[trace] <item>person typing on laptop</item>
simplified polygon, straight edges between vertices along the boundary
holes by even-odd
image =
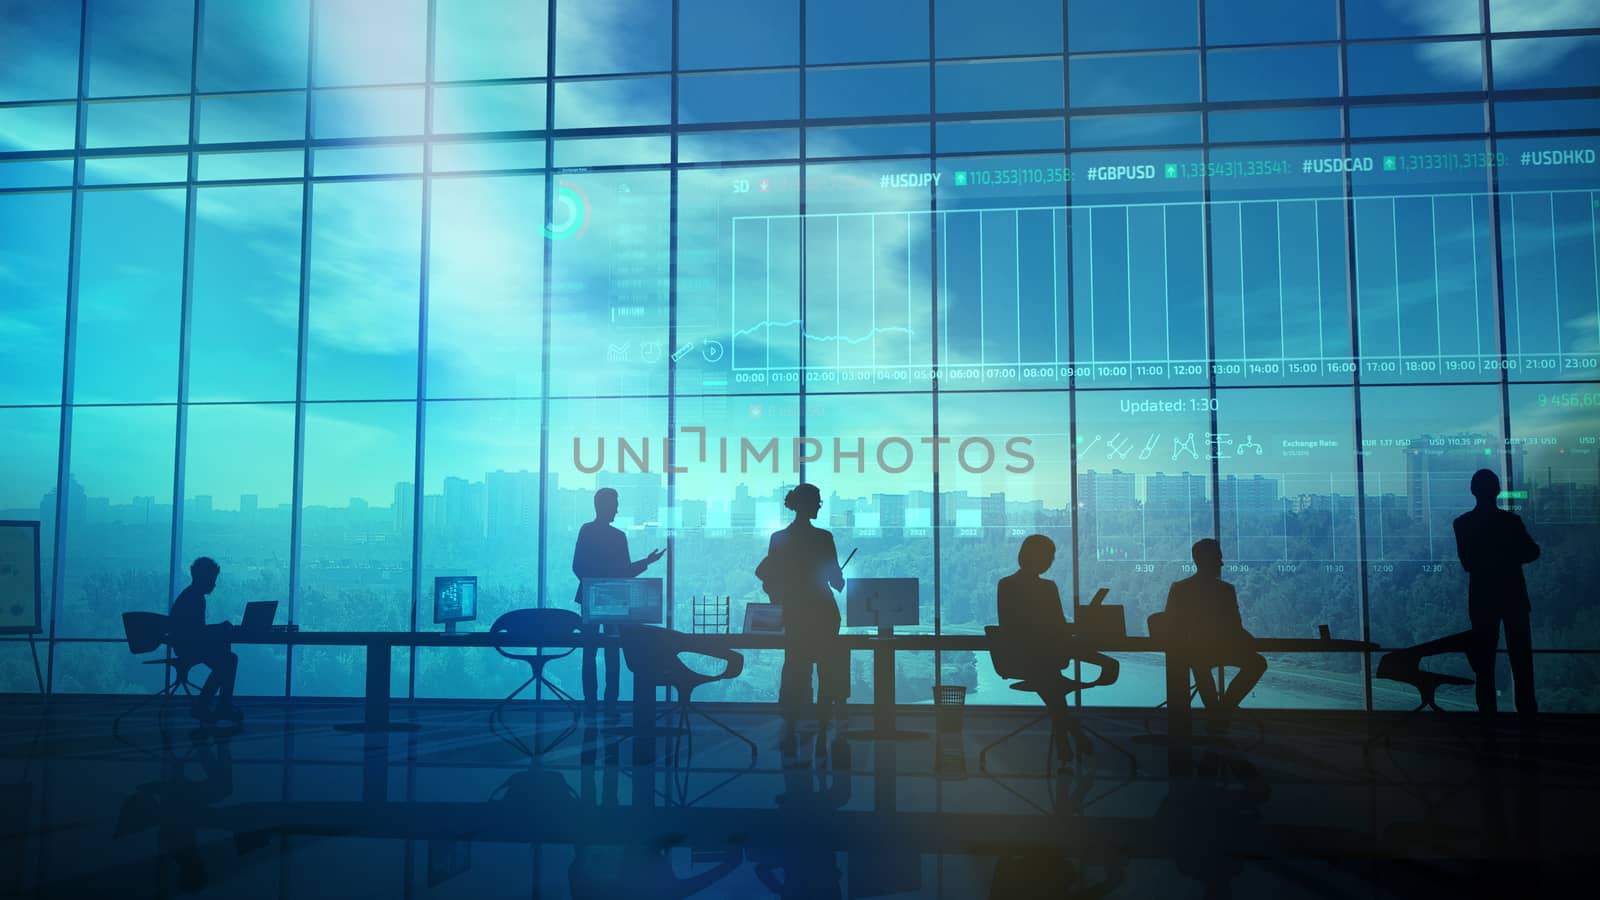
[[[1121,671],[1117,660],[1094,649],[1066,619],[1056,582],[1043,576],[1054,563],[1056,548],[1054,542],[1043,534],[1026,536],[1018,552],[1018,570],[997,582],[997,625],[1024,661],[1022,671],[1024,681],[1036,684],[1039,698],[1047,705],[1056,724],[1053,729],[1061,761],[1071,758],[1071,738],[1078,730],[1072,722],[1066,698],[1071,692],[1085,688],[1113,684]],[[1086,682],[1068,678],[1064,672],[1076,661],[1087,662],[1099,668],[1094,680]]]
[[[180,659],[192,660],[208,667],[209,673],[198,696],[191,701],[191,711],[194,717],[204,722],[223,720],[238,722],[242,720],[242,711],[232,702],[239,658],[231,649],[232,624],[227,622],[207,624],[205,620],[207,596],[215,589],[220,573],[220,564],[208,557],[199,557],[191,564],[191,583],[176,598],[169,613],[168,638],[173,653]]]

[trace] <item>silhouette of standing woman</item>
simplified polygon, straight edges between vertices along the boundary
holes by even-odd
[[[1460,563],[1469,575],[1469,613],[1471,624],[1471,647],[1468,656],[1476,677],[1477,704],[1485,718],[1496,713],[1495,656],[1503,622],[1514,685],[1515,709],[1524,724],[1534,725],[1537,713],[1531,645],[1529,593],[1521,566],[1539,559],[1540,549],[1530,536],[1519,515],[1496,507],[1501,485],[1498,475],[1487,468],[1474,473],[1469,486],[1476,501],[1474,509],[1456,518],[1453,523]]]
[[[811,672],[814,665],[817,672],[817,747],[823,747],[828,718],[840,715],[848,690],[848,655],[836,640],[841,620],[833,590],[843,589],[844,581],[832,533],[811,524],[822,506],[819,488],[804,482],[787,493],[784,505],[796,514],[792,524],[772,535],[767,556],[754,571],[772,601],[782,607],[785,639],[785,658],[780,677],[779,703],[784,718],[783,749],[793,750],[795,724],[811,701]]]

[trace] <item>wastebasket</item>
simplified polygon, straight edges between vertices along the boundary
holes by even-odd
[[[935,708],[936,727],[939,733],[961,733],[967,688],[962,685],[948,685],[942,684],[933,686],[933,697]]]

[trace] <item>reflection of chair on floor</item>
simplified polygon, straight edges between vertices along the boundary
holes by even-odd
[[[577,648],[568,645],[581,633],[582,618],[574,611],[551,608],[531,608],[508,612],[497,618],[490,631],[494,635],[504,635],[514,643],[496,646],[502,656],[527,663],[531,670],[529,678],[493,708],[489,722],[491,732],[532,758],[546,753],[576,730],[581,718],[581,710],[574,697],[544,676],[545,667],[552,661],[570,655]],[[572,721],[545,745],[531,747],[511,731],[504,719],[505,707],[535,681],[561,702],[572,716]],[[524,648],[534,648],[531,654]]]
[[[142,655],[157,650],[166,643],[168,616],[150,612],[126,612],[122,616],[127,645],[131,654]],[[181,689],[186,695],[194,694],[200,688],[188,679],[193,666],[200,664],[198,660],[168,657],[143,661],[144,665],[166,666],[172,669],[173,680],[161,689],[118,715],[113,723],[113,734],[119,734],[121,721],[128,715],[155,700],[161,700],[160,715],[165,716],[166,699]]]
[[[745,662],[741,653],[731,650],[712,650],[694,647],[680,633],[656,626],[626,625],[620,630],[623,656],[630,671],[642,676],[647,683],[669,687],[674,691],[675,701],[656,718],[673,717],[668,731],[674,738],[672,760],[676,764],[685,745],[688,751],[681,756],[692,765],[693,749],[693,731],[689,724],[691,714],[711,724],[747,746],[750,753],[750,767],[754,767],[757,757],[757,748],[755,743],[718,719],[692,705],[693,690],[706,684],[737,678],[742,672]],[[698,672],[683,663],[683,653],[723,660],[724,668],[714,675]]]
[[[1081,681],[1067,677],[1058,671],[1041,674],[1029,666],[1026,647],[1021,646],[998,626],[985,626],[985,633],[989,641],[991,661],[998,676],[1013,682],[1008,686],[1013,690],[1036,694],[1047,704],[1045,712],[1028,720],[1014,730],[985,746],[979,754],[979,770],[987,773],[986,757],[988,752],[1047,718],[1052,722],[1046,761],[1047,774],[1054,759],[1059,738],[1057,717],[1051,710],[1051,706],[1064,706],[1069,696],[1092,687],[1114,683],[1117,673],[1114,660],[1105,659],[1113,664],[1110,668],[1102,666],[1100,675],[1093,681]],[[1130,771],[1137,772],[1136,760],[1130,752],[1106,740],[1104,736],[1075,720],[1069,720],[1067,724],[1072,734],[1074,754],[1081,757],[1092,748],[1085,735],[1093,736],[1110,745],[1129,760]]]
[[[1437,702],[1437,689],[1442,686],[1473,686],[1476,682],[1472,678],[1421,669],[1421,661],[1430,656],[1453,652],[1467,653],[1470,647],[1471,632],[1467,631],[1388,653],[1380,659],[1374,677],[1409,685],[1418,691],[1419,705],[1373,736],[1364,749],[1364,759],[1371,769],[1371,745],[1378,741],[1389,742],[1400,727],[1414,717],[1429,709],[1443,713]]]
[[[1421,669],[1421,662],[1425,657],[1451,652],[1467,653],[1470,647],[1471,632],[1467,631],[1385,654],[1380,660],[1375,673],[1375,677],[1409,685],[1417,690],[1420,704],[1411,712],[1416,713],[1430,708],[1442,712],[1436,701],[1437,688],[1444,685],[1471,686],[1475,684],[1475,679]]]

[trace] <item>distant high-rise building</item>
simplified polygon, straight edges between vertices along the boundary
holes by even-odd
[[[1247,478],[1230,475],[1223,479],[1220,486],[1219,508],[1224,516],[1234,512],[1257,513],[1282,513],[1279,480],[1258,474]]]
[[[410,482],[399,482],[395,484],[392,509],[393,519],[393,529],[396,534],[409,534],[414,526],[415,508],[415,485]]]
[[[456,477],[446,477],[443,482],[444,521],[443,525],[445,533],[454,539],[470,541],[482,540],[484,534],[485,508],[484,486],[482,482],[472,482]]]
[[[947,491],[941,493],[939,497],[939,520],[937,524],[942,527],[952,527],[956,525],[962,510],[972,510],[977,508],[971,497],[964,491]]]
[[[486,516],[487,534],[489,541],[501,544],[527,546],[534,542],[538,526],[539,474],[524,470],[513,472],[498,470],[485,475]]]
[[[194,521],[203,522],[210,518],[213,511],[213,497],[209,495],[196,495],[187,499],[186,506],[186,517]]]
[[[253,523],[256,519],[259,507],[259,496],[255,494],[242,494],[239,499],[239,507],[240,517],[247,523]]]
[[[1136,508],[1136,480],[1134,474],[1114,469],[1109,473],[1092,470],[1080,473],[1078,477],[1078,502],[1087,512],[1132,510]]]
[[[986,528],[1002,528],[1007,524],[1006,503],[1005,493],[992,493],[979,499],[982,525]]]
[[[86,514],[87,498],[85,490],[75,478],[69,477],[67,512],[68,520],[82,523]],[[51,488],[41,499],[39,506],[39,519],[46,531],[52,533],[57,516],[57,491]]]
[[[906,519],[907,497],[903,494],[876,494],[874,498],[879,514],[880,525],[884,538],[897,538],[903,536]]]
[[[1451,517],[1473,505],[1468,483],[1474,471],[1485,467],[1499,470],[1501,457],[1484,451],[1498,445],[1498,441],[1489,435],[1481,433],[1461,433],[1450,435],[1423,435],[1411,441],[1405,452],[1405,488],[1407,513],[1418,520],[1429,514]],[[1371,486],[1369,477],[1369,493],[1376,493]]]
[[[756,518],[756,502],[750,495],[746,485],[741,483],[736,486],[735,498],[730,506],[730,529],[736,532],[748,532],[753,531]]]
[[[1202,508],[1206,502],[1207,476],[1187,473],[1172,475],[1158,472],[1145,479],[1145,501],[1148,509],[1170,511]]]
[[[681,527],[688,529],[700,529],[706,527],[708,506],[705,500],[688,499],[680,501],[681,519]]]
[[[635,524],[659,521],[660,511],[664,504],[664,484],[660,472],[602,472],[596,476],[597,487],[611,487],[619,493],[619,516],[626,516]]]

